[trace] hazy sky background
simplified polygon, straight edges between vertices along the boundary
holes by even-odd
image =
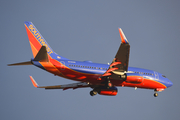
[[[19,120],[71,120],[107,120],[111,119],[134,120],[176,120],[180,118],[180,97],[179,88],[180,82],[179,78],[180,64],[179,46],[180,44],[180,1],[176,0],[153,0],[149,1],[139,0],[99,0],[83,1],[75,0],[45,0],[41,1],[37,0],[0,0],[0,52],[1,56],[0,69],[0,120],[10,120],[14,119]],[[157,98],[152,97],[155,91],[151,90],[128,88],[123,88],[119,87],[117,96],[113,97],[97,95],[93,97],[89,96],[90,88],[62,91],[64,90],[47,90],[34,88],[28,76],[32,75],[39,85],[59,85],[75,82],[55,76],[34,66],[18,66],[10,67],[6,64],[27,61],[33,57],[24,25],[24,21],[32,21],[33,23],[56,53],[67,58],[81,61],[90,60],[97,63],[107,63],[112,61],[117,51],[120,44],[120,39],[118,27],[122,28],[131,46],[129,66],[150,69],[164,74],[173,82],[173,86],[160,93]]]

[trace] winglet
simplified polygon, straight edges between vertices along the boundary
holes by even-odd
[[[36,82],[32,76],[29,76],[34,87],[38,88],[39,86]]]
[[[129,43],[121,28],[119,28],[119,31],[122,43],[126,44],[130,44]]]

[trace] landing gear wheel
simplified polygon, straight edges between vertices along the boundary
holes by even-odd
[[[90,91],[90,95],[93,96],[97,94],[97,91],[92,91],[94,90]]]
[[[158,93],[154,93],[154,97],[157,97],[158,95]]]

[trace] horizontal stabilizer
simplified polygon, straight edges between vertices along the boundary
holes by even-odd
[[[30,61],[26,61],[28,62],[23,62],[11,64],[8,64],[8,66],[23,65],[32,65],[32,62]]]
[[[34,59],[34,61],[47,62],[49,62],[48,55],[47,51],[45,46],[42,46],[41,48]],[[22,65],[32,65],[32,61],[26,61],[28,62],[23,62],[11,64],[8,64],[8,66]]]

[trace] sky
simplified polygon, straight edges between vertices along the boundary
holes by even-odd
[[[115,0],[111,1],[107,0],[75,0],[46,0],[42,1],[38,0],[0,0],[0,52],[1,56],[0,69],[0,120],[8,119],[41,120],[47,120],[51,119],[56,120],[77,120],[84,119],[88,120],[97,119],[102,120],[117,119],[130,120],[134,119],[143,120],[154,120],[171,119],[175,120],[180,118],[180,99],[179,88],[180,82],[179,78],[180,58],[179,54],[180,48],[179,46],[180,42],[180,13],[180,1],[176,0],[153,0],[149,1],[139,0]],[[152,90],[128,88],[129,87],[118,87],[118,94],[114,97],[98,95],[91,97],[89,94],[92,88],[82,88],[74,90],[47,90],[34,88],[28,76],[32,75],[39,85],[60,85],[76,82],[55,76],[34,66],[7,66],[7,64],[28,61],[33,57],[24,25],[24,21],[31,21],[41,33],[53,50],[60,55],[69,59],[83,61],[90,60],[96,63],[111,63],[120,45],[120,38],[118,28],[122,28],[131,46],[130,51],[129,66],[143,68],[157,71],[165,75],[173,82],[173,86],[160,93],[158,97],[153,97],[154,91]]]

